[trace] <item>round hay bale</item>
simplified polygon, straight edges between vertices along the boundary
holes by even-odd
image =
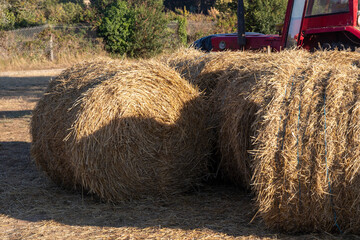
[[[303,66],[299,66],[293,74],[280,71],[275,74],[273,78],[264,78],[259,82],[250,98],[260,103],[260,109],[257,113],[254,125],[257,130],[255,137],[254,158],[252,165],[254,170],[253,181],[253,186],[259,213],[270,228],[289,232],[336,231],[359,233],[360,228],[359,209],[360,201],[359,197],[360,193],[360,137],[360,68],[354,64],[359,55],[355,53],[321,52],[302,60]]]
[[[71,162],[71,156],[72,156],[68,142],[64,140],[68,134],[71,127],[76,117],[69,109],[71,108],[77,98],[85,91],[108,77],[114,73],[110,65],[105,65],[100,62],[92,63],[85,62],[68,69],[56,78],[51,81],[44,95],[37,104],[32,115],[30,131],[32,137],[31,154],[37,166],[45,172],[52,180],[58,184],[68,188],[75,188],[79,182],[75,180],[74,173]]]
[[[286,52],[268,55],[263,53],[245,52],[227,52],[218,55],[217,60],[213,59],[206,66],[200,76],[207,76],[217,83],[216,87],[210,95],[210,103],[214,106],[211,125],[216,129],[217,143],[217,148],[220,154],[220,159],[217,163],[217,176],[226,181],[246,189],[250,189],[252,173],[250,161],[250,157],[248,151],[252,149],[252,146],[250,137],[253,136],[252,125],[254,120],[255,114],[259,107],[257,103],[253,102],[249,97],[252,88],[259,78],[273,76],[274,70],[285,64],[293,67],[294,57],[300,60],[300,56],[307,53],[297,52],[290,53]],[[216,62],[223,63],[216,65]]]
[[[208,161],[211,137],[206,122],[207,106],[200,92],[176,73],[165,65],[149,61],[142,61],[128,64],[125,71],[119,66],[106,65],[115,69],[115,74],[83,93],[80,98],[73,99],[74,105],[71,111],[74,117],[68,137],[70,146],[71,159],[74,170],[75,178],[80,180],[82,186],[106,201],[116,202],[124,200],[149,196],[169,196],[189,190],[199,185],[208,174]]]

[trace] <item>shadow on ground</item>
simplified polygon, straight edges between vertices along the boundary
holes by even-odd
[[[35,77],[0,77],[0,87],[1,91],[0,93],[0,97],[34,97],[38,98],[41,97],[49,82],[53,77],[47,76],[38,76],[40,77],[33,76]]]
[[[21,118],[30,116],[32,114],[32,110],[21,110],[19,111],[0,111],[0,118]]]
[[[4,214],[10,217],[33,222],[48,220],[54,220],[61,223],[76,226],[135,227],[142,228],[159,226],[163,227],[185,229],[199,229],[204,228],[234,236],[254,235],[259,236],[268,236],[272,233],[262,230],[263,226],[257,221],[250,223],[252,217],[254,213],[251,209],[251,200],[248,195],[233,188],[223,186],[207,187],[201,191],[168,199],[149,199],[125,202],[115,205],[101,202],[92,196],[83,195],[79,192],[72,192],[58,187],[37,170],[29,155],[30,143],[24,142],[0,142],[0,149],[0,196],[0,214]]]

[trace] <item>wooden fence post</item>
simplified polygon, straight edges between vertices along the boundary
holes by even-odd
[[[54,61],[53,45],[53,35],[54,34],[50,33],[50,37],[49,44],[50,53],[49,55],[50,61]]]

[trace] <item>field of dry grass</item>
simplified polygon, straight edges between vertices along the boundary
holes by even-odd
[[[60,71],[0,72],[0,239],[329,239],[348,238],[357,239],[357,236],[340,235],[336,236],[325,233],[298,235],[288,235],[268,231],[257,217],[251,221],[256,214],[252,207],[252,196],[233,187],[224,185],[206,186],[198,191],[182,195],[176,198],[166,199],[148,199],[125,202],[115,205],[101,202],[93,196],[80,192],[71,192],[58,187],[37,170],[29,155],[30,144],[29,125],[32,110],[44,91],[50,78],[57,75]]]

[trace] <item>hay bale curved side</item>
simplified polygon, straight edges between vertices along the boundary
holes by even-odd
[[[301,64],[301,60],[307,53],[301,51],[293,52],[285,52],[269,55],[262,53],[253,53],[241,52],[233,53],[229,52],[223,55],[220,55],[217,61],[210,65],[206,72],[204,68],[204,75],[213,75],[217,85],[210,98],[214,106],[213,125],[216,129],[218,141],[218,148],[221,156],[221,160],[218,167],[218,174],[224,179],[233,183],[238,186],[250,190],[252,174],[250,156],[248,151],[252,149],[251,138],[254,134],[253,125],[255,114],[260,107],[261,100],[255,98],[251,100],[252,89],[258,80],[262,78],[270,78],[276,75],[276,71],[284,71],[290,74]],[[216,62],[226,63],[226,64],[215,66]]]
[[[290,80],[279,75],[275,78],[261,81],[253,96],[273,94],[273,99],[262,99],[262,106],[256,117],[257,133],[255,144],[253,167],[254,168],[253,187],[259,212],[268,227],[275,229],[282,230],[289,232],[340,231],[358,233],[360,228],[359,211],[360,178],[359,169],[360,140],[358,136],[360,126],[359,117],[360,69],[353,64],[353,57],[348,56],[349,53],[325,52],[312,55],[301,69],[294,75],[294,79]],[[270,86],[266,91],[263,85]],[[328,64],[337,61],[336,65]]]
[[[32,157],[39,168],[45,172],[54,182],[68,188],[75,188],[78,183],[75,179],[71,161],[71,155],[70,148],[68,141],[64,140],[68,134],[72,124],[76,116],[69,111],[76,99],[85,91],[109,76],[98,74],[101,73],[113,74],[114,73],[101,62],[90,63],[86,62],[68,69],[49,83],[49,85],[44,95],[37,104],[33,112],[30,131],[32,138],[31,153]]]
[[[81,180],[82,185],[105,200],[114,202],[147,196],[168,196],[189,190],[199,184],[208,174],[207,169],[210,143],[211,139],[206,123],[206,104],[198,90],[165,65],[149,61],[133,63],[130,70],[120,72],[83,94],[78,103],[77,117],[73,124],[71,132],[73,161],[75,168],[75,176]]]

